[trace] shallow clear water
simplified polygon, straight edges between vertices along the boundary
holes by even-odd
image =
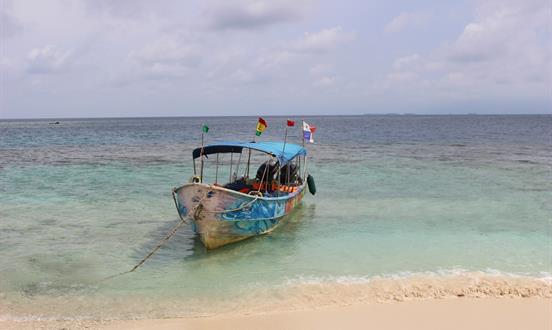
[[[191,150],[199,144],[201,123],[207,122],[211,128],[206,141],[250,138],[257,118],[173,118],[61,120],[61,125],[50,125],[47,120],[0,121],[0,298],[15,311],[20,304],[30,308],[45,299],[63,300],[66,311],[56,308],[55,315],[89,313],[92,298],[102,300],[101,315],[122,316],[121,301],[134,296],[155,300],[147,308],[148,315],[164,315],[160,301],[180,302],[213,297],[232,299],[261,288],[273,287],[292,282],[368,278],[373,276],[462,270],[506,273],[542,277],[552,272],[552,116],[363,116],[355,117],[315,117],[305,119],[317,126],[316,145],[309,145],[310,171],[317,182],[317,196],[308,196],[287,222],[271,234],[207,252],[188,226],[184,228],[136,273],[102,282],[104,277],[130,269],[178,222],[170,189],[186,181],[192,173]],[[269,126],[262,140],[281,140],[285,118],[266,118]],[[182,314],[202,311],[196,306],[179,306]],[[299,142],[299,127],[290,139]]]

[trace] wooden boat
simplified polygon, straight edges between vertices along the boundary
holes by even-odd
[[[308,185],[314,193],[314,182],[306,171],[306,150],[298,145],[279,142],[226,142],[198,148],[193,151],[194,174],[189,183],[173,189],[174,202],[181,220],[188,216],[192,221],[194,229],[199,235],[204,245],[210,250],[224,245],[267,233],[275,229],[292,210],[301,202]],[[239,154],[239,159],[234,172],[232,172],[233,162],[231,156],[229,182],[222,184],[218,183],[219,156],[225,154]],[[211,155],[216,155],[216,170],[215,183],[204,183],[204,159]],[[249,177],[251,151],[259,152],[269,159],[261,164],[254,179]],[[237,174],[244,151],[247,155],[247,165],[242,176],[238,178]],[[196,171],[196,158],[201,160],[199,176]],[[303,180],[308,176],[310,180]]]

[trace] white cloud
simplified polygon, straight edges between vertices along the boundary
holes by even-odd
[[[284,49],[274,48],[269,48],[265,49],[249,49],[249,51],[241,54],[240,58],[236,58],[231,62],[224,62],[223,67],[217,64],[217,74],[213,77],[221,81],[225,81],[230,84],[266,84],[274,81],[289,73],[289,66],[293,66],[300,58],[295,54]]]
[[[461,34],[452,42],[444,45],[425,55],[414,54],[399,58],[393,62],[393,71],[387,76],[393,89],[393,82],[410,82],[412,91],[418,90],[422,80],[430,83],[432,91],[458,94],[466,97],[509,98],[525,98],[550,96],[549,87],[552,83],[552,41],[548,29],[550,24],[546,0],[529,0],[524,2],[510,1],[481,1],[478,7],[477,16],[473,21],[466,24]]]
[[[70,59],[72,54],[72,50],[64,50],[54,45],[48,45],[41,48],[35,48],[28,53],[27,60],[27,72],[33,74],[51,74],[60,73],[66,71],[70,65]]]
[[[21,111],[40,113],[36,104],[56,104],[60,96],[86,107],[82,115],[108,115],[115,102],[130,113],[150,113],[152,104],[164,103],[165,114],[181,113],[176,105],[186,103],[209,114],[222,113],[221,109],[232,108],[244,115],[248,110],[241,109],[244,98],[252,109],[269,104],[275,109],[298,108],[330,112],[345,104],[360,111],[364,107],[383,109],[389,106],[411,106],[416,99],[425,104],[450,104],[448,96],[454,94],[457,100],[484,96],[498,104],[514,104],[513,100],[541,100],[550,96],[552,51],[549,0],[479,0],[438,5],[439,16],[422,15],[423,11],[404,13],[389,21],[387,32],[400,31],[391,38],[376,39],[387,22],[376,19],[384,13],[396,10],[396,4],[383,3],[377,9],[367,4],[347,0],[339,5],[315,1],[208,0],[197,2],[169,0],[158,3],[145,0],[50,0],[46,2],[29,0],[6,1],[0,0],[1,4],[13,4],[13,8],[0,7],[1,24],[12,28],[1,31],[5,46],[0,57],[0,75],[8,89],[7,98],[13,115]],[[423,30],[414,27],[424,24],[424,19],[438,24],[439,33],[424,33],[407,42],[403,39]],[[30,100],[20,97],[38,89],[41,93]],[[49,78],[44,73],[63,73]],[[352,8],[360,14],[350,16]],[[110,82],[121,86],[115,89]]]
[[[193,66],[197,65],[201,58],[200,47],[196,44],[178,40],[172,37],[164,37],[146,46],[140,50],[131,52],[130,57],[143,63],[150,65],[157,63],[166,63],[184,66]]]
[[[317,64],[313,66],[309,69],[309,73],[314,76],[317,76],[329,73],[332,69],[332,66],[328,64],[324,63],[325,64]]]
[[[446,51],[448,60],[463,63],[489,61],[509,58],[519,63],[523,63],[523,57],[517,57],[523,55],[532,57],[535,53],[545,50],[542,45],[551,43],[550,34],[545,32],[550,26],[550,8],[546,0],[528,0],[523,2],[507,1],[491,1],[482,3],[479,16],[477,20],[466,25],[462,33],[457,39]]]
[[[304,16],[306,11],[310,5],[312,1],[274,0],[270,1],[254,0],[226,0],[224,1],[214,1],[210,2],[205,10],[205,14],[211,28],[218,30],[245,29],[255,29],[277,24],[300,21]]]
[[[393,18],[390,22],[386,24],[385,29],[384,27],[385,32],[391,33],[398,32],[408,27],[416,26],[420,25],[424,23],[429,19],[429,15],[424,13],[414,12],[402,12],[397,16]]]
[[[455,86],[464,85],[466,82],[466,77],[464,73],[462,72],[450,72],[445,75],[444,80],[448,85],[457,85]]]
[[[187,75],[189,69],[199,66],[203,55],[201,47],[194,43],[189,42],[173,37],[165,36],[156,41],[149,44],[139,50],[130,51],[129,59],[138,65],[143,75],[152,78],[173,78]]]
[[[316,87],[326,87],[330,86],[334,84],[336,78],[331,76],[323,76],[321,77],[315,81],[313,85]]]
[[[402,68],[406,67],[410,67],[420,60],[421,56],[417,54],[414,54],[403,57],[402,57],[394,61],[393,66],[393,68],[399,70]]]
[[[522,3],[511,1],[495,2],[494,10],[484,11],[477,20],[466,25],[465,29],[455,42],[441,50],[441,55],[449,70],[464,72],[465,76],[477,80],[482,79],[494,81],[502,81],[506,80],[519,83],[526,83],[528,75],[537,76],[550,81],[550,74],[552,42],[549,32],[545,32],[550,24],[546,1],[533,1],[529,0]],[[484,3],[486,9],[489,3]]]
[[[388,75],[387,79],[392,82],[396,82],[401,83],[410,82],[414,81],[417,77],[416,73],[410,72],[393,72]]]
[[[149,1],[147,0],[118,0],[114,1],[110,0],[83,0],[86,10],[91,13],[96,13],[105,14],[116,17],[122,17],[132,19],[143,16],[147,10],[145,8]]]
[[[23,26],[16,17],[13,13],[13,6],[11,1],[6,1],[2,0],[0,3],[0,40],[4,40],[13,37],[23,31]]]
[[[292,43],[290,48],[295,51],[300,52],[305,52],[309,53],[326,52],[335,49],[340,44],[351,42],[355,39],[356,35],[351,32],[344,32],[341,26],[336,26],[336,27],[324,29],[315,33],[305,33],[302,39]]]
[[[13,66],[13,61],[6,57],[0,57],[0,72],[3,72],[8,70],[12,68]]]
[[[326,86],[334,83],[335,78],[331,73],[332,66],[328,64],[317,64],[319,55],[333,50],[340,44],[349,42],[354,39],[354,33],[344,32],[341,27],[334,27],[314,33],[305,33],[302,38],[294,41],[278,43],[269,46],[261,47],[254,45],[249,45],[229,51],[222,49],[213,56],[209,53],[205,62],[209,65],[208,79],[220,82],[224,81],[229,83],[233,82],[240,84],[244,83],[249,84],[257,83],[264,84],[286,80],[300,72],[304,72],[304,68],[310,65],[308,72],[314,80],[313,86]]]
[[[281,66],[291,62],[296,59],[296,55],[289,51],[285,50],[265,50],[255,59],[253,63],[253,67],[258,70],[278,69]]]
[[[336,84],[337,77],[334,69],[332,65],[325,63],[314,64],[309,70],[309,73],[313,81],[312,85],[319,88],[324,87],[328,87]]]

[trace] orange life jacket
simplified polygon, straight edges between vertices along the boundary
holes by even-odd
[[[269,190],[276,191],[276,190],[284,192],[291,193],[297,191],[297,187],[293,186],[281,185],[279,185],[273,182],[270,186],[272,188],[267,190]],[[259,190],[257,191],[266,190],[268,184],[264,183],[260,184],[256,182],[251,186],[253,186],[253,190]]]

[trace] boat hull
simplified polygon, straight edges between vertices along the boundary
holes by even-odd
[[[199,234],[201,240],[208,249],[213,249],[228,244],[236,242],[258,235],[267,233],[275,229],[281,222],[302,200],[305,190],[304,184],[295,192],[286,196],[270,198],[249,195],[223,188],[218,186],[199,183],[190,183],[174,189],[173,194],[177,210],[181,218],[188,217],[192,220],[195,231]]]

